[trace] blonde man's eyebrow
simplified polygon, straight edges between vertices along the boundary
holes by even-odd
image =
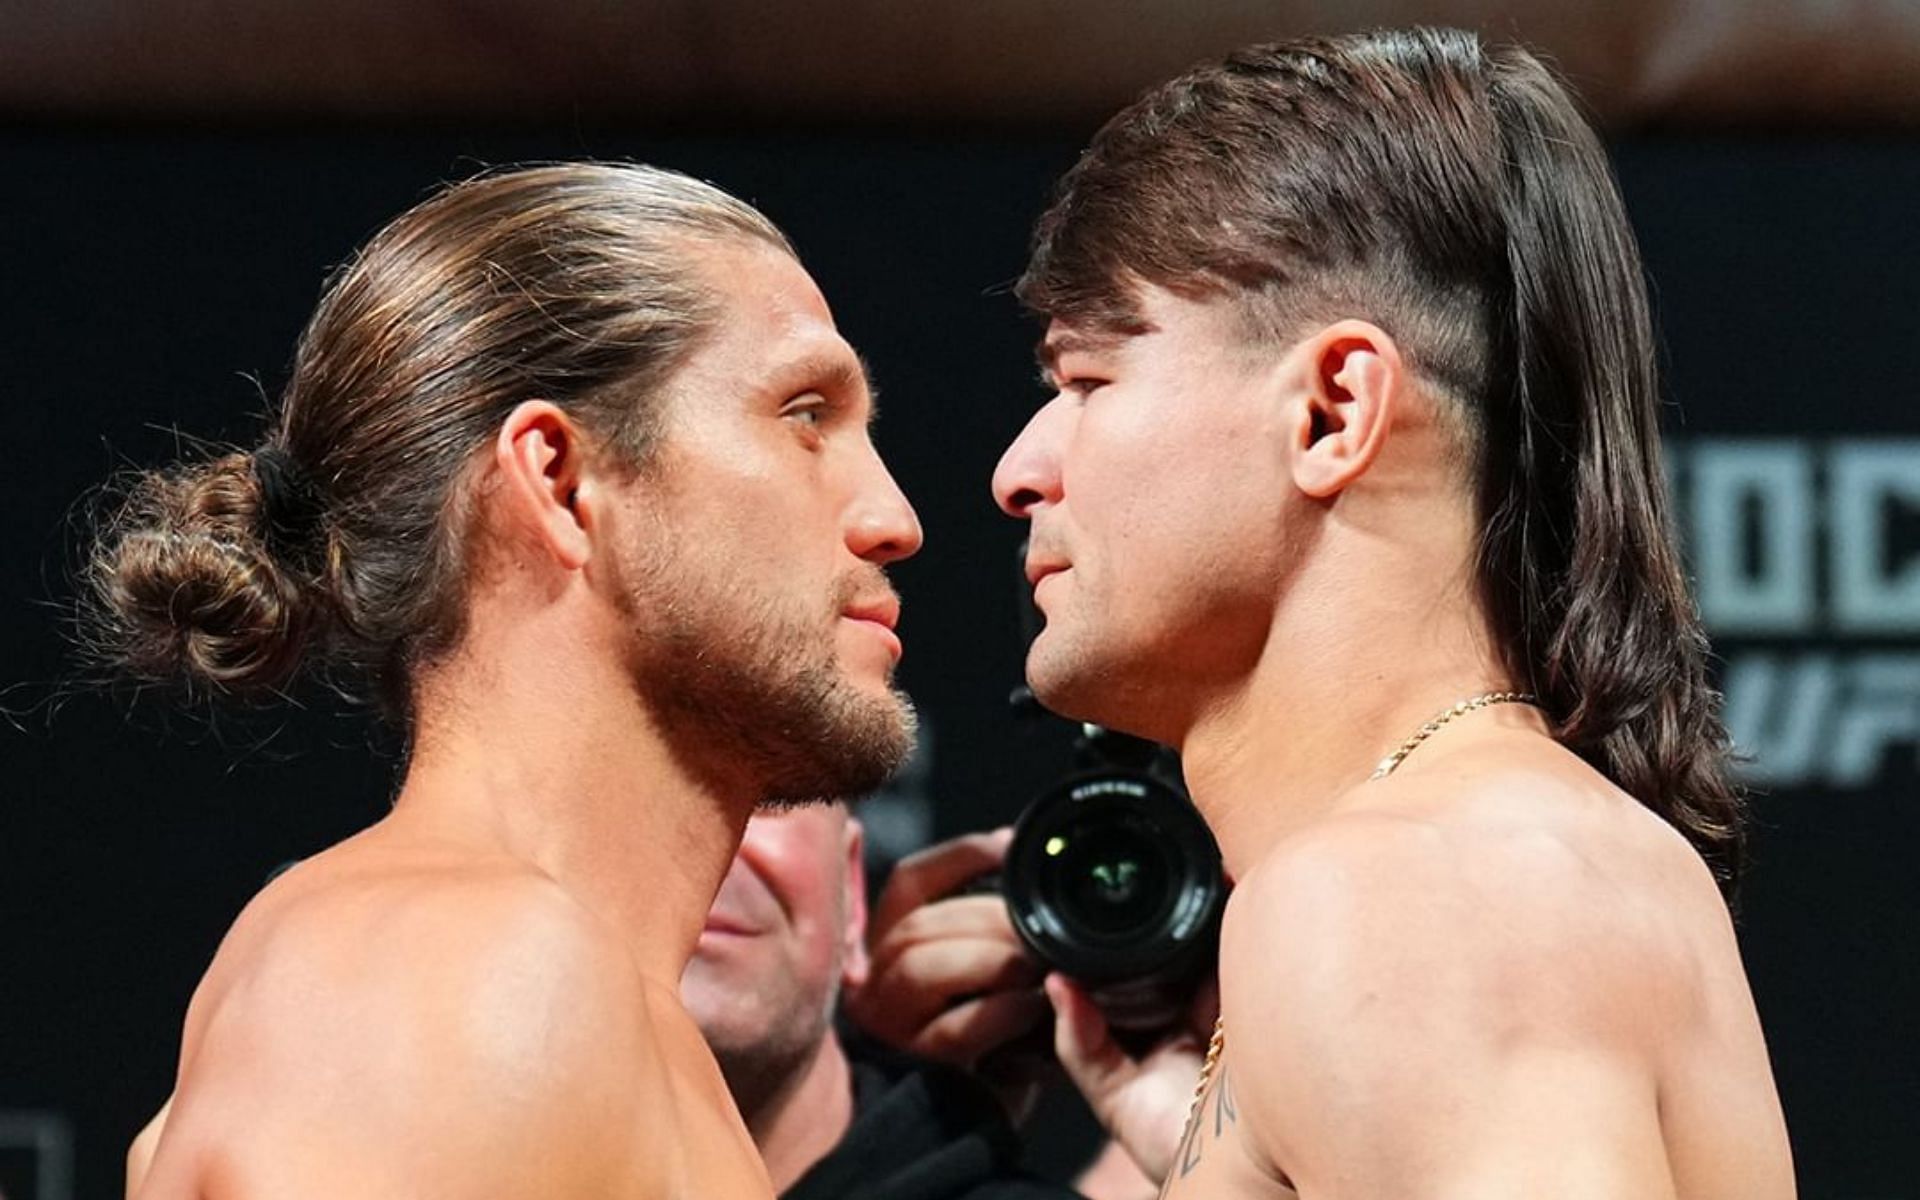
[[[875,380],[872,365],[865,355],[856,353],[857,371],[855,379],[848,382],[858,382],[865,390],[868,400],[867,424],[871,427],[878,420],[880,409],[880,388]]]
[[[802,358],[790,364],[767,382],[767,390],[791,394],[809,391],[871,389],[870,375],[864,360],[849,359],[840,355],[823,353]]]

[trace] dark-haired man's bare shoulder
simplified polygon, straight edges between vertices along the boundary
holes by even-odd
[[[1473,740],[1350,793],[1326,817],[1283,840],[1239,881],[1223,927],[1221,988],[1226,1047],[1168,1183],[1169,1195],[1329,1195],[1739,1197],[1791,1194],[1791,1166],[1741,1149],[1784,1142],[1760,1032],[1724,905],[1706,867],[1676,832],[1566,751],[1543,739],[1514,736]]]

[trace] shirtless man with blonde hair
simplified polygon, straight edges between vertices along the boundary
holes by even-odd
[[[1603,149],[1560,83],[1530,54],[1448,31],[1413,31],[1252,47],[1154,88],[1097,134],[1040,224],[1020,295],[1049,324],[1040,353],[1054,393],[1006,453],[993,483],[1003,509],[1032,523],[1026,569],[1046,622],[1026,664],[1034,691],[1054,710],[1174,744],[1236,884],[1222,928],[1219,1024],[1196,1104],[1164,1102],[1162,1061],[1134,1061],[1110,1042],[1084,996],[1052,979],[1062,1059],[1170,1196],[1328,1200],[1778,1200],[1795,1192],[1786,1132],[1722,892],[1736,864],[1739,813],[1699,627],[1669,530],[1656,427],[1655,351],[1639,259]]]
[[[105,641],[134,672],[222,693],[269,695],[309,667],[364,672],[409,734],[407,767],[390,816],[278,877],[237,919],[191,1002],[173,1099],[134,1194],[144,1197],[770,1197],[769,1179],[678,987],[750,814],[764,803],[853,795],[879,784],[912,745],[911,709],[892,688],[898,603],[881,569],[918,549],[920,527],[870,441],[871,398],[861,365],[784,238],[761,214],[708,185],[650,167],[579,164],[498,173],[449,188],[389,224],[331,282],[300,344],[290,384],[261,447],[141,478],[101,535],[91,571]]]

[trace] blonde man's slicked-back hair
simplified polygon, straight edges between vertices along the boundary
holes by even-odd
[[[417,669],[455,645],[463,632],[468,565],[466,470],[516,404],[534,398],[550,400],[640,468],[657,432],[661,389],[712,325],[717,307],[692,265],[701,242],[758,242],[792,254],[784,235],[753,207],[710,185],[672,171],[631,164],[565,163],[500,170],[448,186],[389,223],[331,277],[298,346],[291,378],[261,446],[137,476],[99,531],[86,569],[94,645],[141,678],[183,680],[226,693],[257,694],[281,688],[305,665],[323,662],[365,671],[395,714],[405,717]]]

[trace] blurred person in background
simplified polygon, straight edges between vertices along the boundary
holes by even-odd
[[[845,1043],[832,1018],[844,990],[856,991],[868,1005],[889,1008],[912,1001],[896,975],[876,984],[866,943],[867,909],[860,826],[839,805],[755,815],[716,899],[682,983],[682,998],[712,1047],[777,1190],[787,1200],[863,1197],[885,1200],[1068,1200],[1074,1193],[1039,1182],[1018,1170],[1019,1142],[996,1096],[959,1068],[996,1043],[984,1035],[926,1046],[949,1064],[883,1050],[862,1036]],[[924,872],[914,859],[897,866],[882,904],[908,903]],[[1039,1005],[1020,1029],[1030,1029],[1046,1017],[1035,969],[1026,975]],[[950,942],[944,953],[966,961],[975,948]],[[989,837],[952,843],[968,848],[1005,839]]]

